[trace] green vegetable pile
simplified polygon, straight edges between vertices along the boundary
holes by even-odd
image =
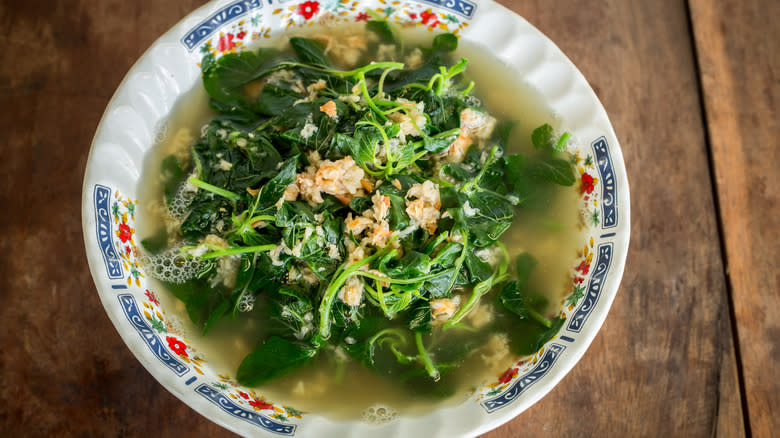
[[[321,41],[299,37],[290,39],[291,53],[265,48],[221,56],[206,55],[202,62],[202,80],[217,116],[203,130],[186,161],[173,155],[162,161],[165,196],[169,206],[186,199],[177,234],[181,255],[174,263],[197,263],[197,274],[181,283],[167,282],[164,286],[185,303],[189,317],[206,333],[225,317],[253,307],[264,317],[258,346],[242,362],[237,373],[238,382],[252,386],[267,382],[321,356],[347,357],[418,390],[441,395],[450,392],[445,379],[491,332],[511,333],[509,346],[514,354],[531,354],[557,333],[564,320],[542,316],[546,301],[528,285],[536,260],[525,253],[512,262],[499,239],[512,223],[516,210],[540,205],[550,186],[574,184],[573,168],[561,155],[569,134],[557,138],[548,124],[534,131],[532,140],[539,152],[532,157],[505,154],[512,123],[494,121],[471,93],[473,83],[462,80],[468,60],[450,58],[459,43],[453,34],[436,35],[431,46],[417,49],[423,60],[411,69],[399,62],[373,62],[345,71],[333,63]],[[490,298],[498,315],[487,329],[471,328],[466,317],[478,304]],[[371,21],[367,28],[377,36],[368,42],[368,54],[380,44],[402,46],[385,22]],[[483,138],[464,127],[464,113],[483,121],[492,119],[495,128]],[[171,248],[169,237],[163,232],[142,242],[151,255]],[[322,176],[325,166],[338,168],[333,180]],[[259,94],[246,92],[250,83],[263,84]],[[461,141],[462,154],[453,159],[453,144]],[[316,187],[303,185],[307,175]]]

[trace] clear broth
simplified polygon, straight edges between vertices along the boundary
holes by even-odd
[[[333,418],[355,418],[365,414],[366,408],[379,405],[403,415],[421,415],[443,404],[456,404],[466,399],[477,386],[488,381],[493,381],[518,358],[499,348],[492,351],[490,345],[473,351],[456,371],[458,384],[455,395],[444,400],[416,395],[354,361],[348,360],[344,369],[333,369],[326,354],[320,354],[315,360],[294,372],[260,387],[258,391],[270,400],[287,404],[305,412],[313,412]],[[516,214],[514,222],[502,239],[513,258],[523,252],[531,252],[539,263],[530,280],[533,290],[544,291],[549,302],[547,313],[555,313],[560,306],[562,297],[571,287],[571,264],[583,238],[578,229],[578,194],[574,188],[554,186],[546,200],[534,208],[522,209]],[[521,84],[507,67],[489,56],[485,47],[462,42],[455,56],[469,58],[468,77],[476,82],[475,92],[483,101],[488,112],[499,119],[518,121],[512,132],[508,153],[535,154],[530,139],[533,128],[553,120],[551,111],[544,106],[537,92]],[[188,132],[193,142],[199,134],[201,127],[215,115],[208,107],[208,96],[199,82],[177,104],[160,136],[161,140],[147,155],[139,190],[142,209],[138,227],[142,235],[149,235],[163,224],[164,199],[158,170],[162,159],[182,146],[183,132]],[[233,377],[243,358],[255,348],[262,335],[262,325],[257,316],[263,310],[260,306],[234,320],[227,318],[218,324],[205,336],[191,323],[181,302],[168,293],[158,293],[163,308],[176,315],[181,322],[188,337],[215,372]],[[406,41],[422,41],[431,37],[429,33],[411,35]],[[482,302],[492,302],[489,295],[482,298]],[[164,291],[163,286],[158,283],[155,290]]]

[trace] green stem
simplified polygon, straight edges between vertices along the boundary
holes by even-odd
[[[259,215],[251,218],[247,221],[248,225],[249,223],[250,225],[259,221],[263,221],[270,222],[274,221],[277,219],[273,216],[267,215]]]
[[[228,199],[232,202],[236,202],[242,198],[239,195],[227,190],[218,187],[210,184],[195,177],[190,177],[189,182],[193,185],[199,188],[210,192]]]
[[[236,247],[228,248],[204,254],[199,258],[206,260],[225,256],[249,253],[254,253],[266,251],[270,251],[276,247],[276,245],[270,244],[268,245],[264,245],[244,247]]]
[[[449,236],[449,231],[445,230],[429,242],[425,247],[423,251],[426,255],[430,255],[436,247],[446,240]]]
[[[320,318],[319,321],[319,334],[322,339],[329,339],[331,324],[330,318],[331,310],[339,290],[348,279],[363,266],[384,255],[389,250],[385,249],[351,264],[345,267],[341,273],[334,277],[334,279],[328,286],[324,293],[318,310]]]
[[[377,286],[376,291],[378,298],[379,304],[381,309],[386,316],[391,317],[391,315],[389,315],[387,305],[385,300],[385,296],[381,282],[377,282],[376,285]]]
[[[487,170],[492,163],[498,150],[498,146],[493,146],[489,156],[480,170],[480,172],[470,181],[462,186],[461,191],[468,193],[473,192],[477,187]]]
[[[391,71],[396,70],[398,70],[395,68],[387,68],[381,75],[377,85],[377,92],[376,97],[381,97],[383,94],[383,86],[387,76]]]
[[[455,269],[453,268],[443,271],[439,272],[409,279],[394,279],[390,277],[383,276],[374,274],[366,271],[360,271],[355,274],[365,277],[370,278],[374,280],[379,281],[390,284],[413,284],[422,282],[445,274],[450,272]]]
[[[527,312],[530,317],[538,322],[548,328],[552,328],[552,322],[537,312],[532,309],[527,309]]]
[[[386,167],[389,167],[389,163],[393,160],[390,154],[389,145],[389,138],[387,134],[382,125],[372,120],[361,120],[356,123],[356,125],[368,125],[372,126],[377,129],[382,137],[386,149],[385,154],[386,152],[387,162]]]
[[[423,363],[428,374],[434,381],[438,381],[440,379],[440,375],[439,371],[436,366],[433,362],[428,353],[425,349],[422,342],[422,333],[419,332],[415,332],[415,340],[419,355],[419,357]]]
[[[280,68],[289,67],[299,67],[306,68],[342,77],[353,77],[361,73],[365,74],[367,72],[378,69],[401,69],[404,67],[404,63],[394,62],[380,62],[369,64],[353,70],[345,71],[335,70],[298,62],[285,62],[280,64]]]
[[[366,101],[369,106],[383,121],[387,120],[386,116],[382,112],[376,105],[370,95],[367,88],[366,83],[364,72],[357,75],[359,80],[360,89]]]
[[[466,96],[472,91],[475,85],[475,81],[471,81],[467,87],[468,88],[464,89],[461,93],[461,96],[465,97]]]
[[[509,277],[506,272],[508,267],[509,257],[504,245],[499,242],[497,242],[504,255],[504,260],[495,273],[485,280],[479,283],[473,288],[472,293],[466,303],[458,310],[454,316],[443,325],[444,330],[452,328],[469,313],[483,295],[487,293],[491,289],[493,285],[503,282]]]

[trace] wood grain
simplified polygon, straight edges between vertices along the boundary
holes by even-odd
[[[550,395],[510,423],[485,436],[492,438],[541,435],[567,436],[712,436],[717,426],[717,418],[728,414],[741,416],[739,391],[721,392],[721,387],[736,389],[736,364],[728,328],[727,300],[710,179],[690,31],[684,2],[667,0],[651,2],[590,1],[587,8],[570,7],[566,1],[503,1],[549,36],[583,72],[599,95],[614,125],[627,163],[632,199],[632,237],[626,272],[618,295],[606,323],[582,361]]]
[[[528,436],[739,436],[743,432],[740,394],[730,320],[692,42],[684,1],[628,2],[621,0],[502,0],[554,40],[589,79],[614,123],[628,167],[633,207],[631,247],[623,284],[605,325],[581,363],[547,397],[508,424],[485,435],[491,438]],[[0,43],[4,49],[0,72],[0,123],[6,159],[0,161],[0,271],[0,322],[0,374],[0,428],[9,436],[114,436],[118,437],[235,436],[192,411],[158,384],[128,351],[102,309],[84,260],[80,210],[82,174],[92,137],[106,104],[128,69],[156,38],[204,0],[71,1],[66,4],[37,0],[0,3]],[[755,175],[715,175],[746,193],[740,211],[750,211],[750,220],[777,235],[777,219],[760,218],[761,210],[751,210],[759,194],[772,193],[759,208],[777,206],[776,180],[758,177],[765,168],[746,139],[760,140],[770,145],[764,156],[776,154],[776,139],[762,135],[727,142],[721,147],[737,145],[745,174],[759,168]],[[713,62],[716,77],[724,68],[731,77],[730,97],[764,99],[755,93],[762,87],[777,91],[777,59],[754,62],[768,85],[740,88],[753,71]],[[750,357],[777,364],[777,350],[764,326],[776,313],[747,306],[736,315],[749,321],[737,326],[744,354],[743,336],[759,336],[765,352]],[[777,290],[776,269],[762,271],[771,279],[744,279],[745,289],[738,289],[733,275],[741,252],[732,252],[726,237],[734,291],[766,297]],[[734,132],[753,127],[748,120],[774,121],[774,98],[739,116],[748,118]],[[739,42],[721,38],[721,54],[739,50]],[[764,409],[778,409],[777,401],[756,388],[756,399],[767,398]],[[713,38],[696,23],[699,48]],[[744,257],[742,266],[777,263]],[[751,242],[751,249],[771,247],[772,239]],[[710,87],[720,87],[721,81],[704,81],[705,98]],[[723,113],[721,124],[728,124],[730,113]],[[742,108],[743,100],[734,100],[732,108]]]
[[[780,98],[780,29],[777,24],[780,19],[780,3],[770,1],[690,0],[702,83],[704,100],[726,252],[727,269],[734,309],[750,431],[755,436],[773,436],[780,427],[780,368],[780,351],[777,340],[780,335],[780,292],[778,267],[780,226],[780,188],[776,169],[780,132],[777,109]]]
[[[4,49],[0,72],[0,130],[3,134],[3,158],[0,162],[0,289],[2,299],[0,341],[0,430],[3,436],[60,437],[173,437],[192,430],[191,436],[230,436],[224,430],[194,412],[161,387],[130,353],[108,319],[99,300],[86,263],[81,226],[81,188],[90,142],[109,99],[132,64],[159,35],[202,2],[196,1],[157,2],[99,1],[56,2],[27,0],[18,2],[0,2],[0,44]]]

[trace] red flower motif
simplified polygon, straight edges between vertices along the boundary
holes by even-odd
[[[146,297],[148,298],[150,302],[154,303],[154,304],[159,306],[161,304],[160,303],[155,294],[147,289],[145,293]]]
[[[587,193],[589,194],[593,192],[594,188],[594,178],[590,175],[588,173],[584,173],[581,178],[582,183],[580,189],[581,193]]]
[[[265,402],[264,400],[256,399],[250,402],[251,406],[255,407],[256,410],[269,410],[274,408],[273,404]]]
[[[307,20],[311,19],[313,15],[315,15],[319,10],[319,3],[316,1],[307,1],[300,4],[297,11],[297,15],[302,15]]]
[[[233,41],[235,35],[229,33],[225,35],[220,35],[219,40],[217,46],[217,50],[221,52],[226,52],[235,47],[235,43]]]
[[[427,11],[423,11],[420,15],[422,24],[426,24],[431,27],[435,27],[439,22],[435,13],[432,13],[426,10]]]
[[[119,237],[123,243],[126,242],[132,238],[132,229],[125,223],[120,223],[119,226]]]
[[[583,275],[587,275],[589,271],[589,265],[587,261],[582,261],[578,267],[575,270],[580,272]]]
[[[172,336],[167,336],[166,339],[171,350],[178,355],[188,357],[188,353],[186,352],[187,346],[185,343]]]
[[[239,395],[243,398],[245,399],[249,399],[249,395],[247,393],[240,391],[238,391]]]
[[[245,35],[246,37],[246,32],[244,31],[242,31],[237,34],[236,33],[236,38],[240,40],[244,39]]]
[[[503,373],[499,379],[499,382],[503,384],[507,383],[513,379],[518,373],[518,369],[516,368],[511,368],[509,369],[508,369]]]
[[[125,249],[125,250],[128,255],[131,254],[132,251],[130,246],[126,245],[124,249]]]
[[[411,13],[410,12],[409,17],[414,20],[417,19],[417,14],[415,13]]]
[[[576,282],[574,283],[580,284],[585,280],[583,279],[585,278],[577,276],[579,277],[575,277],[574,281]]]
[[[367,13],[363,12],[361,12],[356,16],[355,21],[368,21],[370,17]]]

